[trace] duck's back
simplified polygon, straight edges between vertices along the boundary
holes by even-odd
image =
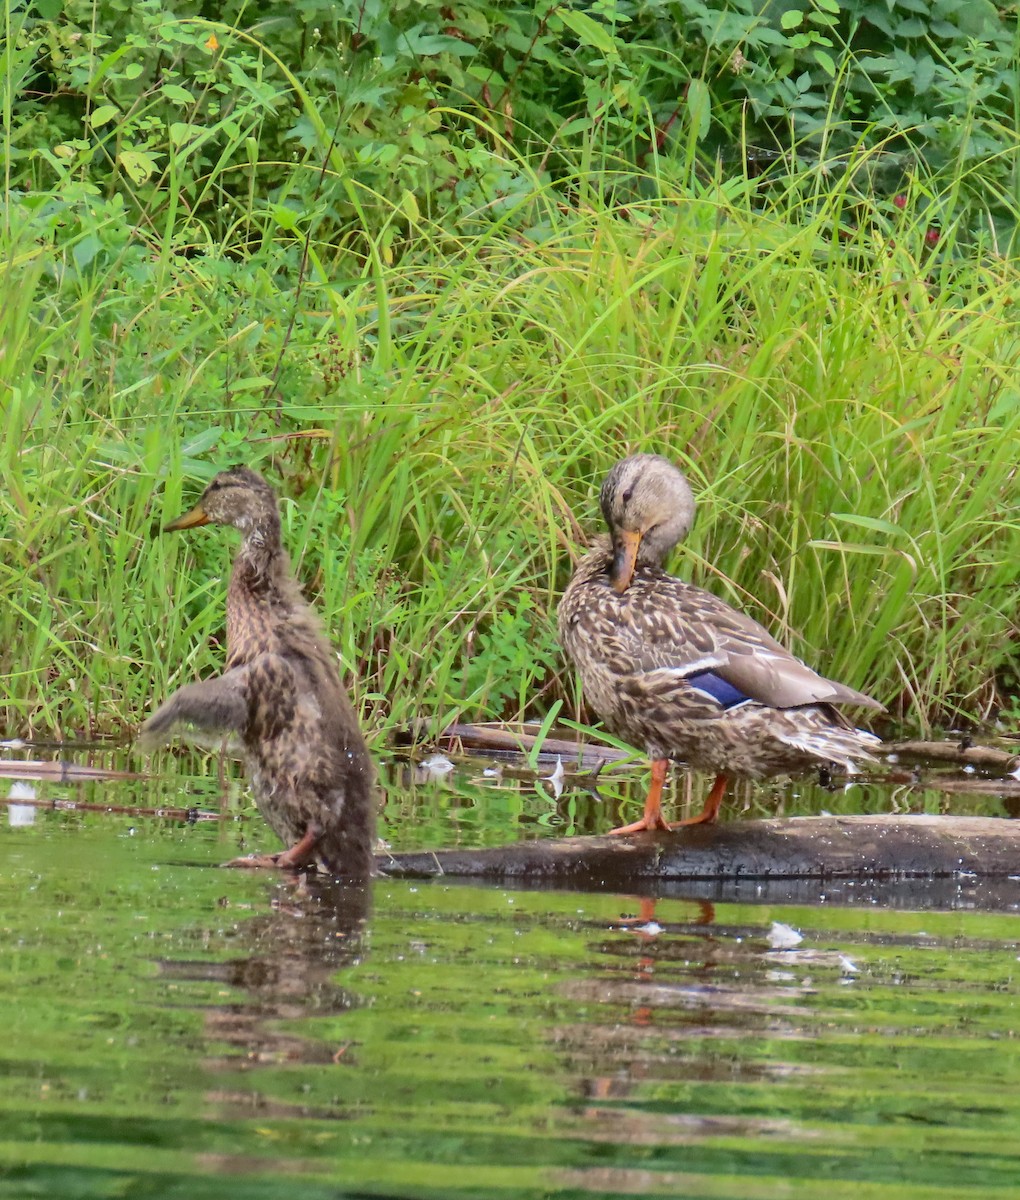
[[[705,769],[753,777],[794,770],[826,756],[838,761],[868,756],[865,742],[833,705],[842,702],[879,707],[865,695],[824,678],[792,655],[758,623],[714,595],[650,566],[639,568],[622,594],[611,587],[609,541],[602,541],[582,560],[561,601],[558,617],[560,643],[579,672],[586,700],[614,734],[645,749],[654,757],[672,757]]]

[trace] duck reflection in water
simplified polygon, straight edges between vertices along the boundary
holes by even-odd
[[[161,974],[168,980],[213,982],[237,991],[227,1002],[204,1006],[204,1034],[208,1044],[228,1047],[227,1053],[204,1059],[204,1067],[215,1072],[236,1072],[255,1065],[291,1063],[354,1065],[357,1058],[356,1046],[341,1038],[335,1042],[295,1032],[286,1025],[313,1016],[317,1018],[347,1012],[361,1005],[361,999],[341,983],[338,973],[362,961],[371,907],[371,883],[366,879],[361,886],[313,876],[279,882],[269,911],[237,922],[236,935],[246,954],[228,961],[201,961],[165,958],[158,963]],[[229,1109],[236,1105],[246,1111],[261,1101],[260,1092],[233,1088],[224,1080],[208,1098]]]

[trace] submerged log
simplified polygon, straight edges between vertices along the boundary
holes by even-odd
[[[994,879],[1020,875],[1020,822],[999,818],[914,815],[799,817],[689,827],[670,833],[539,840],[480,850],[455,849],[382,855],[377,860],[380,871],[390,877],[468,877],[573,886],[596,885],[627,890],[651,881],[815,879],[928,879],[970,876]]]

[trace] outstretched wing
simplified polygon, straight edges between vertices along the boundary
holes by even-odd
[[[189,725],[202,732],[222,736],[232,733],[240,734],[246,725],[249,709],[248,666],[230,669],[219,677],[186,685],[175,692],[142,724],[135,742],[142,750],[152,750],[165,742],[182,726]]]

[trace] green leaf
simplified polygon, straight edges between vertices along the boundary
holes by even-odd
[[[926,93],[933,84],[936,72],[936,63],[930,55],[923,55],[916,60],[913,78],[913,84],[916,94]]]
[[[788,10],[782,14],[780,23],[783,30],[790,30],[798,27],[803,23],[804,17],[804,13],[798,10]]]
[[[168,83],[163,85],[161,91],[165,97],[175,103],[186,105],[190,105],[194,103],[194,97],[188,90],[176,84]]]
[[[569,11],[560,9],[559,15],[563,22],[583,43],[596,49],[608,56],[619,57],[619,50],[613,37],[605,27],[585,13],[577,11]]]
[[[188,458],[200,455],[215,446],[223,435],[223,427],[215,426],[202,431],[181,445],[180,452],[182,458]]]
[[[297,231],[299,227],[298,220],[298,214],[292,209],[285,205],[277,204],[270,207],[271,214],[278,227],[286,231],[291,232]]]
[[[139,185],[148,180],[157,168],[156,159],[149,153],[132,149],[122,149],[117,156],[117,160],[128,176],[135,185]]]
[[[1001,19],[995,5],[988,0],[970,0],[961,7],[957,17],[961,33],[969,37],[990,39],[1007,19],[1004,15]],[[1015,27],[1015,13],[1012,18]]]
[[[890,522],[880,519],[852,513],[832,513],[830,518],[834,521],[886,534],[892,537],[904,537],[904,532],[902,528]]]
[[[201,132],[200,128],[192,124],[181,122],[172,122],[169,128],[170,138],[173,144],[178,147],[182,146],[193,136]]]
[[[534,744],[528,755],[529,766],[533,769],[537,769],[539,753],[552,725],[562,706],[562,700],[556,699],[550,707],[535,738]]]
[[[867,555],[878,557],[883,557],[891,552],[893,548],[853,542],[835,541],[823,539],[812,539],[803,544],[809,548],[835,550],[852,554]]]
[[[816,61],[830,78],[834,77],[836,73],[836,66],[832,57],[826,50],[816,47],[814,51],[814,57]]]
[[[409,190],[404,190],[401,200],[401,207],[406,217],[413,223],[417,223],[420,218],[420,210],[414,193]]]
[[[693,79],[688,86],[687,99],[691,128],[697,140],[702,141],[708,135],[711,125],[711,98],[709,90],[705,82],[699,79]]]
[[[110,104],[100,106],[93,110],[89,117],[89,123],[92,128],[99,128],[120,115],[120,111],[117,106]]]
[[[229,382],[230,393],[235,394],[239,392],[256,391],[263,391],[273,384],[271,377],[264,375],[256,375]]]

